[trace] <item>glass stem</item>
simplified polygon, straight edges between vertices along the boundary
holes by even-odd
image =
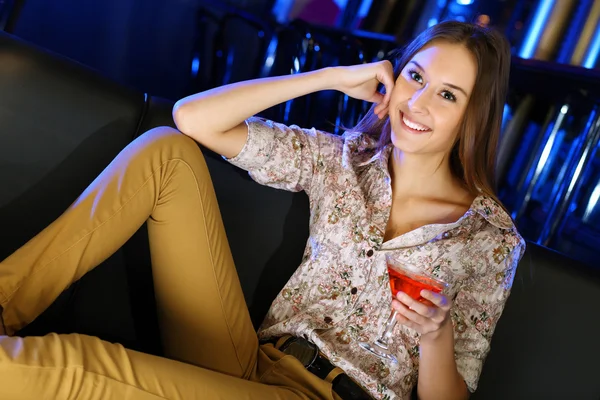
[[[397,311],[394,309],[386,322],[384,326],[384,330],[380,336],[375,342],[375,344],[387,350],[388,348],[388,339],[392,336],[393,330],[397,322],[396,315],[397,317]]]

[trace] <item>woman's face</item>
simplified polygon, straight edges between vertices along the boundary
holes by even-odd
[[[429,153],[449,153],[453,145],[475,83],[477,68],[476,61],[470,52],[462,45],[439,42],[433,42],[421,49],[407,64],[401,72],[394,87],[390,101],[389,115],[391,127],[391,140],[395,147],[406,153],[424,154]]]

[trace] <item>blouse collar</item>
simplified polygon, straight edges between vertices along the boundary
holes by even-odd
[[[346,132],[343,136],[345,140],[344,148],[342,157],[344,165],[350,166],[356,169],[362,169],[370,165],[379,168],[387,173],[389,158],[393,148],[392,144],[387,145],[382,150],[377,150],[377,139],[371,136],[357,132]],[[457,221],[452,224],[457,224],[461,222],[470,215],[477,213],[483,217],[487,222],[500,229],[510,229],[514,228],[514,223],[512,219],[502,206],[491,197],[482,193],[475,198],[467,212]]]

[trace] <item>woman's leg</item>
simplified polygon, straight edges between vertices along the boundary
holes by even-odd
[[[162,399],[177,400],[247,399],[252,400],[276,399],[289,400],[312,399],[340,399],[332,394],[330,386],[304,370],[304,375],[300,374],[302,367],[298,361],[288,356],[270,363],[271,368],[257,377],[257,381],[250,381],[176,361],[128,350],[119,345],[111,344],[94,337],[82,335],[61,335],[51,334],[44,337],[29,337],[25,338],[0,336],[0,398],[14,400],[154,400]],[[264,358],[262,351],[259,357]]]
[[[63,290],[113,253],[148,219],[151,252],[160,326],[165,352],[168,357],[202,366],[237,377],[249,378],[255,369],[258,346],[257,338],[250,319],[225,235],[209,173],[201,153],[195,142],[171,128],[158,128],[146,133],[127,146],[61,217],[0,264],[0,304],[8,334],[13,333],[30,322],[46,309]]]
[[[331,385],[306,371],[297,360],[269,346],[259,348],[232,261],[206,165],[195,143],[172,129],[160,128],[147,133],[128,146],[61,217],[28,243],[0,264],[0,302],[9,334],[27,324],[46,308],[62,290],[118,249],[148,217],[154,276],[162,333],[168,355],[218,372],[176,361],[140,353],[84,335],[51,335],[25,338],[0,336],[0,399],[124,399],[140,400],[153,399],[332,399]]]

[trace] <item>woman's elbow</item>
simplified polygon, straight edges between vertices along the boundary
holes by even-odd
[[[175,104],[172,111],[172,115],[175,125],[179,131],[189,136],[190,136],[190,132],[188,124],[189,116],[188,107],[185,106],[185,102],[182,100],[178,100]]]

